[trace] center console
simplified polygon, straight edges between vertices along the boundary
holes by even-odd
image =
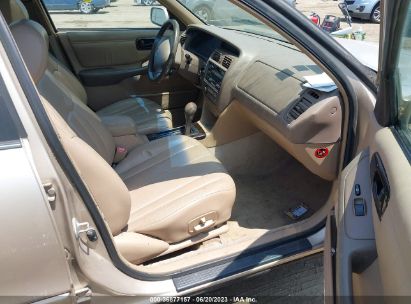
[[[153,141],[162,138],[177,135],[184,135],[186,134],[185,130],[185,126],[182,126],[175,128],[161,132],[152,134],[148,134],[147,137],[149,141]],[[200,140],[204,139],[207,136],[201,126],[197,123],[194,123],[191,128],[190,134],[190,138],[191,137],[195,139]]]
[[[230,66],[233,61],[232,56],[225,54],[221,51],[217,50],[211,56],[208,61],[204,72],[203,85],[205,95],[212,103],[216,104],[218,100],[222,86],[225,75]]]

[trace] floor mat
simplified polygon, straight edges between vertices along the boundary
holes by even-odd
[[[224,287],[206,292],[203,296],[211,296],[216,297],[220,296],[229,297],[257,297],[259,303],[324,303],[323,254],[316,254],[302,259],[278,266],[267,272],[244,279],[237,280],[229,283]]]
[[[291,159],[286,161],[271,172],[263,175],[237,175],[233,176],[236,184],[237,192],[237,196],[232,215],[232,220],[237,221],[241,227],[248,228],[272,229],[295,222],[285,214],[286,210],[297,206],[302,203],[310,208],[310,212],[305,216],[308,217],[320,209],[326,202],[331,191],[332,183],[324,180],[311,173],[295,160]]]

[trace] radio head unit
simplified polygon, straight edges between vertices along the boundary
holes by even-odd
[[[231,56],[222,54],[221,51],[215,51],[211,56],[208,61],[206,67],[204,75],[204,90],[206,97],[214,103],[216,103],[219,97],[225,75],[233,60]]]
[[[223,80],[225,75],[225,71],[211,60],[209,60],[207,65],[206,68],[204,79],[204,88],[206,96],[214,103],[216,102],[220,93],[221,88]]]

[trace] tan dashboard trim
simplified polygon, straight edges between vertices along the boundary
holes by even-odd
[[[200,142],[208,148],[224,145],[229,143],[251,135],[259,131],[257,127],[248,119],[242,107],[238,102],[234,101],[220,114],[217,120],[211,129],[207,128],[204,124],[200,123],[207,135],[205,139]],[[216,107],[211,102],[207,101],[205,107],[209,108]]]
[[[248,136],[261,130],[264,133],[275,141],[313,173],[327,180],[335,180],[337,176],[338,163],[340,147],[340,143],[326,144],[293,144],[281,133],[258,115],[242,105],[239,101],[233,100],[222,114],[218,118],[211,129],[208,129],[203,123],[202,127],[206,130],[207,136],[201,143],[209,148],[223,145]],[[315,151],[319,148],[327,148],[330,152],[326,158],[321,159],[315,158]],[[212,108],[212,104],[208,101],[207,106]]]

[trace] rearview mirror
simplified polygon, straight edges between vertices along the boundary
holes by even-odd
[[[164,7],[152,7],[151,10],[151,22],[156,25],[161,26],[169,19],[169,15],[167,9]]]

